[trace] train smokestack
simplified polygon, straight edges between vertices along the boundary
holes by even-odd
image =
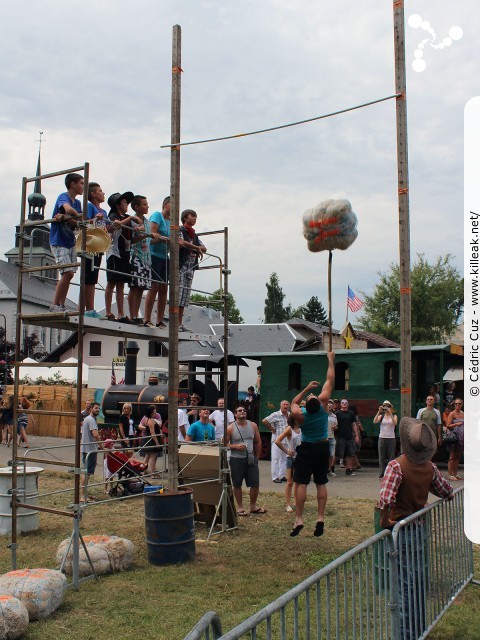
[[[139,351],[139,347],[136,341],[128,341],[126,345],[125,351],[126,355],[125,370],[125,385],[136,385],[137,361],[137,355]]]

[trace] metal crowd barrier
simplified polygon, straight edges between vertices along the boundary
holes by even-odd
[[[420,640],[426,637],[458,595],[473,579],[473,546],[463,533],[463,488],[456,490],[452,501],[437,501],[397,524],[392,531],[384,530],[350,550],[223,635],[219,615],[212,611],[205,614],[184,640],[235,640],[247,636],[255,640],[334,640]]]

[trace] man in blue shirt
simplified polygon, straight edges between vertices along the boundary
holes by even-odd
[[[291,401],[291,415],[302,430],[302,443],[297,448],[294,469],[296,516],[294,525],[290,533],[292,537],[297,536],[304,527],[303,514],[308,485],[312,474],[317,490],[317,519],[313,535],[317,537],[322,536],[324,529],[324,517],[327,500],[327,489],[329,460],[328,423],[328,401],[333,391],[335,379],[334,360],[334,352],[327,352],[328,366],[326,377],[321,393],[317,396],[312,393],[314,389],[320,386],[321,382],[313,381]],[[304,409],[300,404],[305,395],[307,397]]]
[[[189,426],[185,440],[188,442],[194,442],[215,441],[215,427],[210,423],[209,419],[210,409],[200,409],[200,419]]]
[[[78,226],[77,220],[81,218],[82,210],[81,202],[75,198],[83,194],[84,179],[80,174],[72,173],[66,175],[65,180],[66,192],[59,195],[54,206],[50,231],[50,243],[52,254],[54,255],[56,264],[61,265],[72,264],[76,262],[75,241],[74,229]],[[65,303],[68,293],[70,283],[76,270],[74,266],[59,269],[60,276],[49,312],[57,313],[66,311]]]
[[[168,283],[168,245],[170,233],[170,196],[167,196],[162,203],[162,212],[156,211],[149,218],[152,233],[156,233],[160,234],[160,240],[152,241],[150,246],[152,279],[151,287],[147,293],[145,303],[144,322],[145,326],[152,327],[154,326],[151,320],[152,313],[155,300],[158,294],[157,305],[157,322],[156,326],[160,328],[166,328],[166,324],[163,322],[167,297]]]

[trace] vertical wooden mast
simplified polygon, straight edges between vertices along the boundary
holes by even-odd
[[[178,351],[179,311],[178,305],[179,271],[179,207],[180,185],[180,146],[171,146],[171,164],[170,187],[171,209],[169,282],[169,352],[168,413],[168,432],[169,436],[168,459],[168,485],[171,491],[176,491],[178,487],[178,395],[179,373]],[[181,28],[178,24],[173,29],[172,54],[172,91],[171,114],[171,145],[177,145],[180,141],[181,92]]]
[[[410,236],[409,203],[408,158],[406,84],[404,6],[403,0],[393,0],[394,18],[395,86],[397,95],[396,102],[397,150],[399,221],[399,255],[400,277],[400,331],[401,353],[400,371],[401,381],[401,416],[410,416],[412,391],[411,386],[411,298],[410,275]]]

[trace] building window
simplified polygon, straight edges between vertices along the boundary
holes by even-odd
[[[288,390],[301,390],[301,363],[292,363],[289,365],[288,384]]]
[[[387,361],[384,365],[384,390],[399,390],[399,363],[396,361]]]
[[[89,356],[96,357],[101,357],[102,353],[102,342],[100,341],[90,341],[89,344]]]
[[[148,357],[168,357],[168,349],[162,342],[158,341],[149,341],[148,352]]]
[[[339,362],[335,364],[335,390],[340,391],[349,391],[349,364],[345,362]]]
[[[121,357],[125,356],[124,348],[125,346],[125,342],[123,341],[119,341],[118,344],[118,349],[117,354],[120,358]]]

